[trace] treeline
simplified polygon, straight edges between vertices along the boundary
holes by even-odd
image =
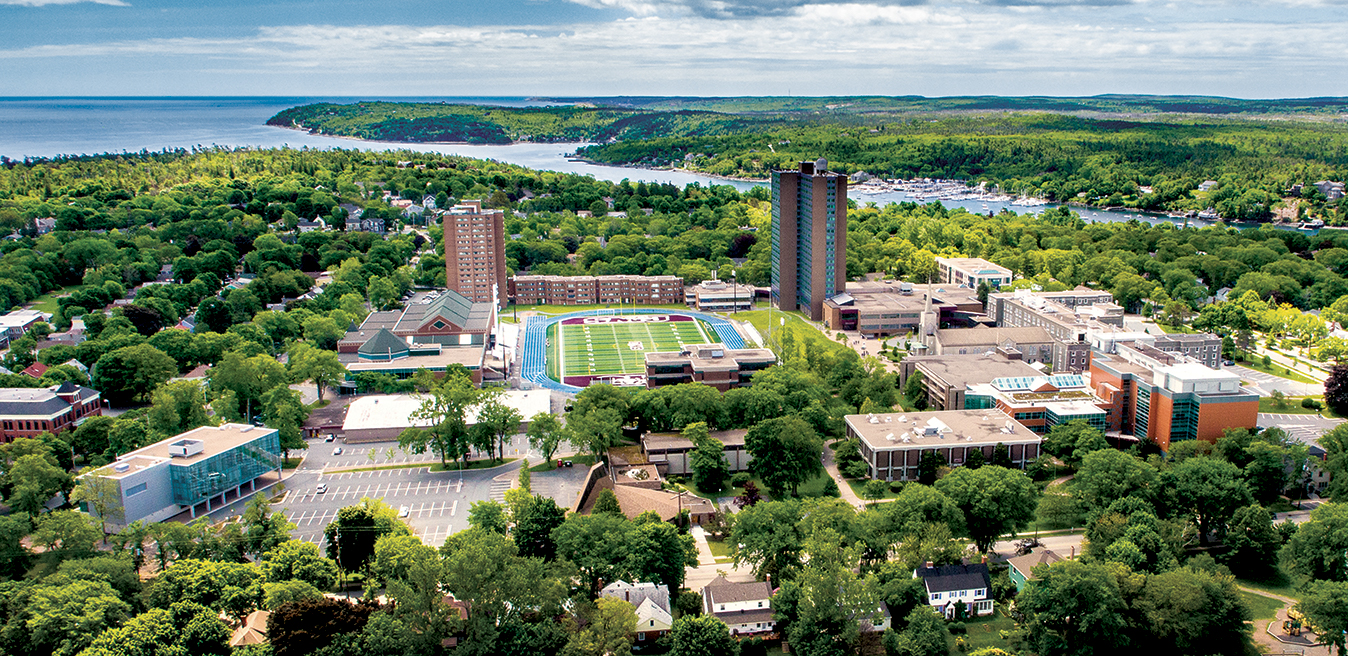
[[[850,174],[860,171],[891,178],[946,178],[989,183],[1007,193],[1039,194],[1050,200],[1155,211],[1199,211],[1211,207],[1230,220],[1267,220],[1275,204],[1295,185],[1348,176],[1348,133],[1338,126],[1316,123],[1297,123],[1100,120],[1048,114],[1019,114],[952,118],[876,117],[862,125],[844,125],[822,119],[766,131],[711,137],[672,136],[595,145],[582,149],[584,157],[609,164],[652,166],[680,165],[712,174],[764,178],[774,169],[792,169],[797,161],[827,157],[832,170]],[[1196,190],[1206,179],[1220,183],[1210,194]],[[1311,211],[1324,211],[1323,197]]]
[[[506,144],[518,141],[549,142],[607,141],[617,139],[645,139],[661,136],[687,136],[722,135],[761,129],[765,125],[777,122],[706,111],[679,110],[667,112],[581,106],[508,108],[489,106],[439,103],[360,102],[348,105],[322,103],[285,109],[267,121],[268,125],[304,129],[313,133],[397,142],[462,142],[482,144]]]

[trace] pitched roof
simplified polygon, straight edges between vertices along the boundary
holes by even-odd
[[[667,613],[671,610],[668,590],[666,586],[648,582],[629,583],[619,580],[609,584],[601,590],[600,596],[621,599],[639,607],[648,600]]]
[[[362,355],[374,355],[405,356],[410,352],[410,348],[405,341],[386,329],[381,328],[359,348],[358,353]]]
[[[1033,569],[1042,564],[1051,564],[1063,560],[1063,558],[1050,550],[1042,550],[1012,558],[1007,561],[1008,565],[1017,570],[1027,578],[1032,578],[1032,573]]]
[[[57,396],[51,389],[43,388],[2,388],[0,392],[0,415],[51,415],[69,409],[69,403]]]
[[[931,567],[919,567],[915,572],[915,576],[922,579],[928,592],[943,592],[957,590],[990,589],[990,577],[987,565],[982,563],[968,564],[946,565]]]
[[[768,583],[760,581],[741,583],[730,582],[724,575],[720,575],[709,583],[703,589],[703,594],[710,604],[727,604],[770,599],[773,594]]]
[[[48,369],[48,365],[38,362],[36,362],[24,369],[21,373],[34,378],[41,378]]]
[[[263,644],[267,642],[267,623],[270,612],[263,610],[258,610],[249,614],[242,625],[235,629],[229,641],[231,647],[255,644]]]

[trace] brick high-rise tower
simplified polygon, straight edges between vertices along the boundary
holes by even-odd
[[[486,303],[496,302],[498,309],[505,308],[507,293],[507,272],[504,245],[504,213],[500,210],[483,209],[481,201],[465,201],[450,208],[443,216],[443,226],[445,245],[446,281],[448,287],[471,301]]]
[[[816,321],[824,319],[823,300],[844,292],[846,279],[846,219],[848,178],[844,175],[827,173],[827,161],[822,158],[816,162],[801,162],[797,171],[773,171],[771,181],[772,198],[771,251],[771,303],[782,310],[800,310]]]

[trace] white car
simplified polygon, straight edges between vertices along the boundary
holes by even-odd
[[[338,447],[334,449],[333,454],[335,456],[340,455],[343,453],[343,449],[340,447]]]
[[[316,494],[322,494],[326,492],[327,488],[327,483],[320,483],[316,489]]]
[[[404,518],[408,517],[410,513],[409,506],[402,506],[399,511],[399,517]]]

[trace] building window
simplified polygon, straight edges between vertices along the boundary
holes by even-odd
[[[148,487],[147,483],[141,483],[128,488],[125,491],[125,496],[130,497],[142,492],[146,491],[147,487]]]

